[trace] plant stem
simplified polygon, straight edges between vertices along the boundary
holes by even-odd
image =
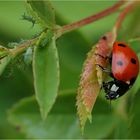
[[[102,18],[111,14],[120,8],[126,1],[122,0],[118,2],[114,5],[110,7],[109,8],[102,11],[101,12],[94,15],[88,17],[76,22],[66,25],[65,25],[61,28],[57,30],[57,33],[62,35],[63,34],[66,32],[74,30],[83,26],[89,24]]]
[[[102,18],[111,14],[119,9],[124,3],[128,2],[129,1],[121,0],[115,4],[107,9],[104,10],[94,15],[88,17],[76,22],[66,25],[63,26],[63,27],[56,30],[56,38],[61,36],[63,34],[69,31],[71,31],[81,27],[85,25],[89,24]],[[12,49],[10,50],[12,54],[16,56],[17,55],[23,52],[30,46],[36,42],[39,37],[39,36],[35,38],[27,41],[21,44],[14,49]],[[118,25],[115,26],[118,27],[119,23],[120,24],[119,22]],[[119,28],[115,28],[117,29]]]
[[[37,41],[38,37],[35,38],[30,40],[29,40],[19,45],[15,48],[14,49],[10,49],[11,52],[13,56],[16,56],[25,51],[28,47],[32,45]]]
[[[113,29],[113,33],[117,35],[118,31],[120,28],[124,20],[128,13],[132,10],[135,5],[137,1],[133,1],[129,3],[127,7],[124,8],[124,9],[120,14],[117,19]]]

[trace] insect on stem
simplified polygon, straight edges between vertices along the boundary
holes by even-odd
[[[36,22],[36,21],[33,17],[29,16],[24,13],[22,16],[22,20],[24,20],[28,21],[32,23],[32,27],[34,27],[34,26]]]

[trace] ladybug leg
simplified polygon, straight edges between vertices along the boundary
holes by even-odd
[[[108,57],[109,62],[111,65],[112,61],[112,54],[109,56]]]
[[[109,59],[109,56],[104,57],[104,56],[98,53],[95,53],[96,56],[100,56],[102,58],[106,60],[107,59]]]
[[[107,83],[103,82],[102,87],[105,91],[107,93],[109,90],[108,85],[109,87],[108,82]]]
[[[98,64],[95,65],[99,67],[103,70],[101,71],[103,71],[107,73],[110,73],[111,71],[109,69],[105,68]]]
[[[114,77],[112,73],[109,69],[105,68],[98,64],[95,65],[101,68],[103,72],[108,73],[110,77],[114,78]]]
[[[108,56],[104,57],[104,56],[98,53],[95,53],[96,56],[100,56],[102,58],[106,60],[108,59],[110,64],[111,64],[112,60],[112,54]]]

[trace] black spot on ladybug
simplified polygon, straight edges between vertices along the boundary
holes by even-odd
[[[118,46],[122,47],[126,47],[126,45],[124,44],[119,43]]]
[[[102,37],[103,40],[107,40],[107,37],[105,36]]]
[[[123,62],[122,61],[118,61],[117,64],[117,65],[122,66],[123,64]]]
[[[131,58],[131,63],[136,64],[136,60],[133,58]]]

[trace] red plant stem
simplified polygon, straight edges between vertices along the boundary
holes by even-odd
[[[35,43],[37,41],[38,37],[37,36],[36,38],[29,40],[19,45],[15,48],[14,49],[10,49],[11,52],[13,56],[17,56],[17,55],[22,53],[23,52],[29,47]]]
[[[109,8],[102,11],[101,12],[94,15],[88,17],[76,22],[66,25],[65,25],[61,28],[57,29],[56,33],[58,34],[57,38],[58,37],[63,34],[67,32],[78,28],[91,23],[100,19],[111,14],[120,8],[124,3],[129,2],[125,0],[121,0],[114,5],[110,7]],[[113,29],[114,29],[115,33],[117,32],[123,21],[125,17],[128,13],[132,9],[134,4],[137,1],[133,2],[127,7],[123,10],[119,16],[117,21]],[[24,43],[19,45],[16,49],[11,49],[11,52],[14,54],[19,54],[23,52],[25,50],[32,44],[33,44],[37,41],[38,37],[33,39],[27,41],[27,42]]]
[[[127,15],[133,8],[136,3],[136,1],[132,1],[132,3],[131,3],[126,7],[124,9],[120,14],[117,19],[113,29],[114,34],[118,34],[117,33],[121,26],[124,20]]]
[[[95,15],[90,16],[79,21],[66,25],[65,24],[62,28],[58,29],[58,31],[61,35],[64,34],[64,33],[78,28],[91,23],[100,19],[111,14],[117,10],[119,8],[126,2],[128,1],[120,0],[122,1],[117,2],[116,4],[112,6],[107,9],[106,9]]]

